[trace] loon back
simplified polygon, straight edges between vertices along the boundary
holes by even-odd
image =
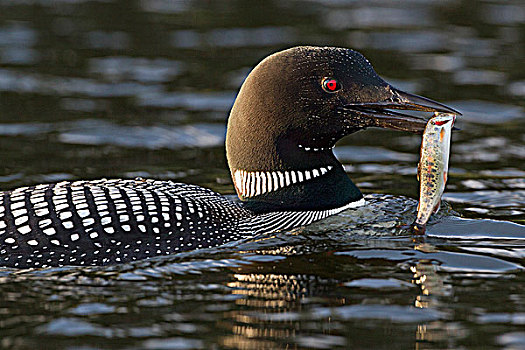
[[[269,56],[252,71],[242,86],[229,118],[226,142],[227,157],[235,188],[242,203],[232,201],[210,190],[196,186],[166,181],[142,180],[106,180],[66,182],[20,188],[7,192],[0,192],[0,265],[20,268],[71,265],[102,265],[125,262],[201,248],[216,246],[247,237],[308,224],[346,209],[363,204],[362,194],[348,177],[332,152],[335,142],[344,136],[370,126],[384,127],[420,133],[427,124],[424,120],[388,110],[387,108],[455,112],[447,107],[427,99],[396,90],[380,78],[362,55],[352,50],[337,48],[297,47]]]
[[[345,209],[302,212],[276,212],[258,215],[212,191],[198,186],[172,182],[172,181],[104,179],[103,180],[66,182],[20,188],[13,191],[1,193],[0,202],[0,237],[4,238],[0,251],[0,265],[14,267],[42,267],[62,265],[105,265],[137,260],[160,255],[166,255],[200,248],[213,247],[261,233],[305,225],[334,214]]]
[[[103,265],[146,258],[157,255],[170,254],[187,250],[223,244],[233,239],[241,238],[240,232],[232,232],[229,227],[238,227],[240,220],[251,217],[250,212],[214,192],[197,186],[174,183],[170,181],[136,180],[99,180],[91,181],[62,182],[57,184],[20,188],[10,192],[4,192],[0,200],[0,213],[4,216],[0,224],[1,237],[5,237],[0,252],[1,265],[17,267],[69,265]]]

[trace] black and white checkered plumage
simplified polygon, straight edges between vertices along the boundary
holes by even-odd
[[[307,224],[332,214],[326,211],[312,212],[277,212],[257,215],[211,190],[196,186],[168,181],[114,179],[108,180],[65,182],[21,188],[0,194],[0,265],[14,267],[41,267],[63,265],[106,265],[219,245],[253,235]]]

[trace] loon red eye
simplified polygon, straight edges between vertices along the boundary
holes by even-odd
[[[341,89],[342,87],[339,81],[333,78],[324,78],[322,81],[322,87],[324,91],[331,93],[335,92]]]

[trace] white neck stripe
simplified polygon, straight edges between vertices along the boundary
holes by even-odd
[[[325,151],[330,150],[334,148],[333,146],[331,147],[307,147],[302,145],[298,145],[298,147],[305,150],[306,151],[312,151],[316,152],[321,151]]]
[[[325,174],[333,168],[333,165],[316,169],[302,171],[298,170],[286,171],[262,172],[258,171],[251,172],[243,170],[235,170],[233,176],[234,185],[238,194],[243,197],[248,198],[275,191],[282,188],[287,187],[293,184],[304,182],[311,179],[316,178]]]
[[[365,199],[361,198],[360,200],[348,203],[338,208],[316,211],[295,211],[273,212],[262,214],[254,214],[249,221],[240,223],[239,228],[244,237],[253,237],[254,234],[268,233],[278,231],[287,230],[296,227],[310,224],[321,219],[340,213],[348,209],[361,207],[366,204]]]

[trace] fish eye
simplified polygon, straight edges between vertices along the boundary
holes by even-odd
[[[342,88],[341,84],[337,79],[328,77],[322,80],[321,85],[324,91],[329,92],[327,93],[332,93],[336,92]]]

